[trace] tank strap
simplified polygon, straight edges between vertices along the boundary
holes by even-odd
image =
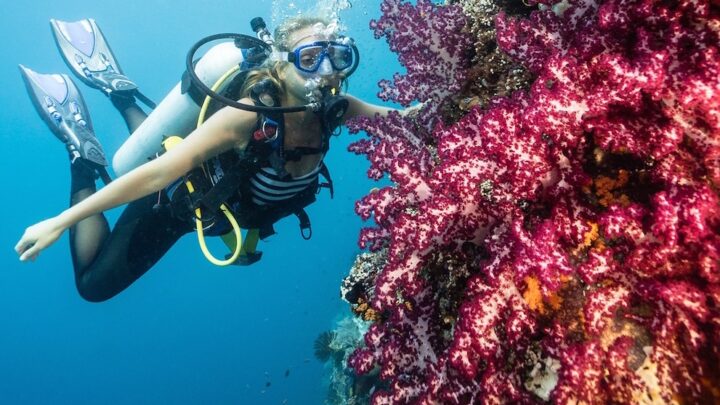
[[[302,147],[296,147],[292,149],[284,150],[284,156],[286,161],[299,161],[303,156],[308,155],[322,154],[326,152],[326,148]]]
[[[136,89],[133,94],[135,95],[135,97],[148,107],[153,110],[157,108],[157,104],[148,97]]]
[[[180,89],[182,94],[189,94],[191,98],[197,106],[202,106],[205,96],[197,86],[193,82],[187,70],[183,72],[181,79],[181,85]],[[197,62],[197,60],[193,64],[193,68]]]
[[[334,188],[332,179],[331,179],[329,170],[326,164],[322,162],[320,170],[320,174],[325,178],[325,182],[318,184],[318,194],[321,188],[327,188],[329,191],[331,199],[335,198],[334,197]]]

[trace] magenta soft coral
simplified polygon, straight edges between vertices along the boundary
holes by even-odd
[[[376,38],[387,37],[391,50],[397,53],[401,64],[407,71],[405,75],[395,74],[393,83],[386,80],[380,81],[380,97],[386,100],[391,99],[406,106],[414,100],[423,101],[433,99],[440,100],[460,89],[467,65],[467,52],[471,43],[469,36],[461,33],[466,23],[460,9],[456,7],[439,7],[429,0],[419,0],[415,6],[402,1],[389,0],[382,3],[381,8],[383,15],[379,20],[370,22]]]
[[[541,7],[526,19],[497,15],[498,45],[537,76],[530,90],[493,101],[486,110],[473,109],[456,123],[445,127],[436,114],[463,83],[470,40],[462,32],[464,20],[456,6],[437,6],[426,0],[413,5],[399,0],[383,1],[384,16],[372,26],[378,36],[385,36],[409,72],[381,85],[383,96],[407,106],[412,100],[432,100],[418,122],[398,114],[351,124],[352,132],[364,130],[371,136],[350,148],[369,157],[373,179],[387,175],[394,184],[367,195],[355,207],[364,219],[374,218],[375,226],[362,230],[360,245],[366,248],[388,250],[387,263],[377,279],[373,307],[385,315],[367,333],[365,346],[352,355],[349,365],[362,374],[380,366],[380,376],[387,383],[373,395],[373,403],[500,403],[551,400],[559,403],[632,402],[649,393],[670,401],[677,397],[693,402],[717,395],[720,336],[720,202],[717,191],[720,180],[720,10],[708,0],[661,2],[649,0],[569,0]],[[433,259],[454,253],[466,258],[474,272],[466,281],[449,338],[437,304],[445,296],[422,271]],[[596,151],[623,156],[634,163],[635,200],[598,205],[591,197]],[[557,383],[544,393],[529,385],[528,358],[557,360],[560,364]],[[543,301],[555,303],[542,311],[527,304],[530,279],[539,283]],[[638,371],[642,363],[653,375],[649,378]],[[474,257],[467,245],[479,246]]]

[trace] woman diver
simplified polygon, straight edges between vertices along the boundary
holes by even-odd
[[[66,229],[70,229],[70,242],[77,289],[84,299],[94,302],[107,300],[125,289],[153,266],[181,236],[192,231],[194,221],[201,236],[202,232],[228,236],[238,244],[233,256],[220,264],[249,264],[260,258],[254,247],[240,247],[237,223],[262,238],[272,233],[272,223],[292,213],[298,215],[305,238],[310,225],[302,208],[312,202],[319,187],[319,174],[326,173],[323,162],[330,136],[339,124],[352,117],[386,114],[392,109],[369,104],[339,91],[345,79],[357,67],[358,53],[351,40],[337,35],[334,25],[321,18],[297,17],[286,21],[270,35],[261,19],[253,19],[253,28],[264,42],[272,45],[261,64],[245,71],[240,79],[227,85],[224,92],[233,106],[221,106],[182,140],[156,157],[134,168],[119,168],[117,163],[128,156],[116,156],[113,162],[118,178],[111,182],[104,168],[107,164],[101,146],[94,136],[82,98],[67,75],[41,75],[21,66],[21,70],[36,107],[57,137],[65,143],[71,155],[71,207],[58,215],[28,227],[15,248],[22,261],[35,260],[41,252],[56,241]],[[130,139],[137,138],[139,128],[161,110],[165,101],[148,117],[136,103],[136,98],[151,104],[121,72],[94,20],[84,20],[77,23],[52,22],[58,44],[68,64],[83,82],[106,93],[123,117],[132,135]],[[83,42],[67,46],[66,41],[81,34],[83,29],[94,34],[94,50],[82,50]],[[129,203],[111,231],[102,212],[125,203]],[[202,91],[217,98],[218,94],[194,80],[184,80],[182,93]],[[253,63],[247,51],[253,47],[243,45],[244,62]],[[107,185],[96,192],[95,182],[99,175]],[[212,221],[201,219],[200,207],[211,213]],[[190,60],[190,79],[197,78]],[[187,117],[175,116],[164,121],[171,122]],[[233,215],[239,218],[232,228]],[[147,155],[133,157],[145,161]],[[170,133],[152,134],[159,138]]]

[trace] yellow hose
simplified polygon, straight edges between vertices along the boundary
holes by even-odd
[[[229,77],[240,69],[239,65],[235,65],[234,67],[229,70],[218,79],[211,89],[215,93],[224,83]],[[211,96],[206,96],[203,103],[201,110],[198,117],[197,128],[204,122],[205,116],[211,100]]]
[[[237,242],[232,255],[228,259],[222,260],[215,258],[209,250],[206,243],[201,219],[201,212],[200,208],[196,208],[196,225],[199,243],[202,251],[208,261],[217,266],[226,266],[234,263],[240,255],[242,251],[242,239],[241,230],[236,220],[225,204],[222,204],[220,208],[223,213],[231,224]]]
[[[222,260],[215,258],[209,250],[206,243],[203,229],[202,218],[202,212],[200,208],[196,208],[195,212],[196,220],[196,226],[199,244],[203,253],[208,261],[217,266],[226,266],[234,263],[238,258],[242,251],[242,236],[240,227],[235,218],[224,203],[219,207],[232,226],[234,235],[236,239],[236,244],[233,253],[229,258]],[[212,87],[212,91],[216,92],[232,74],[240,70],[237,64],[220,77]],[[197,127],[199,127],[204,121],[211,99],[208,95],[205,99],[198,117]],[[195,191],[191,181],[186,181],[185,184],[191,194]]]
[[[225,204],[222,204],[220,208],[232,226],[236,242],[236,246],[233,250],[233,255],[229,258],[225,260],[220,260],[216,258],[210,253],[205,240],[202,221],[202,212],[200,208],[195,208],[196,224],[198,238],[201,249],[208,261],[219,266],[226,266],[235,262],[243,250],[241,229],[235,218]],[[183,140],[178,136],[172,136],[165,139],[163,143],[165,150],[169,150],[178,145]],[[184,184],[190,194],[196,192],[191,181],[185,180]]]
[[[220,209],[231,225],[233,230],[232,234],[226,234],[234,236],[235,242],[233,253],[229,258],[222,260],[215,258],[209,250],[205,238],[202,221],[202,212],[200,208],[195,208],[196,226],[199,244],[203,253],[208,261],[217,266],[226,266],[234,263],[244,251],[243,246],[241,228],[232,214],[225,204],[221,204]],[[221,76],[212,87],[213,92],[217,91],[231,75],[239,70],[239,66],[236,65]],[[211,98],[208,95],[205,99],[198,117],[197,127],[199,127],[204,121]],[[168,150],[179,144],[183,139],[177,136],[171,136],[163,141],[164,149]],[[185,180],[185,184],[190,194],[196,192],[193,185],[189,180]],[[253,252],[255,246],[250,246]]]

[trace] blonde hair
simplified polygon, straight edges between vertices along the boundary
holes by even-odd
[[[298,16],[286,20],[279,26],[275,29],[274,36],[275,46],[281,51],[291,51],[290,46],[293,45],[288,42],[292,34],[297,31],[308,27],[317,26],[321,26],[326,28],[331,25],[330,21],[324,18],[307,16]]]
[[[287,52],[291,51],[290,46],[294,44],[289,43],[290,38],[293,33],[302,29],[309,27],[321,25],[325,27],[329,26],[330,22],[326,19],[320,17],[302,16],[288,18],[279,26],[275,30],[274,35],[275,47],[280,51]],[[284,62],[280,61],[272,61],[268,60],[258,68],[254,69],[248,73],[240,93],[241,98],[249,97],[252,88],[258,83],[263,80],[268,79],[284,94],[285,88],[284,84],[280,78],[279,71]]]
[[[281,92],[285,93],[285,87],[279,76],[279,69],[282,63],[278,61],[274,61],[272,62],[266,62],[260,67],[252,70],[247,74],[240,92],[240,98],[250,97],[251,89],[258,83],[268,78]]]

